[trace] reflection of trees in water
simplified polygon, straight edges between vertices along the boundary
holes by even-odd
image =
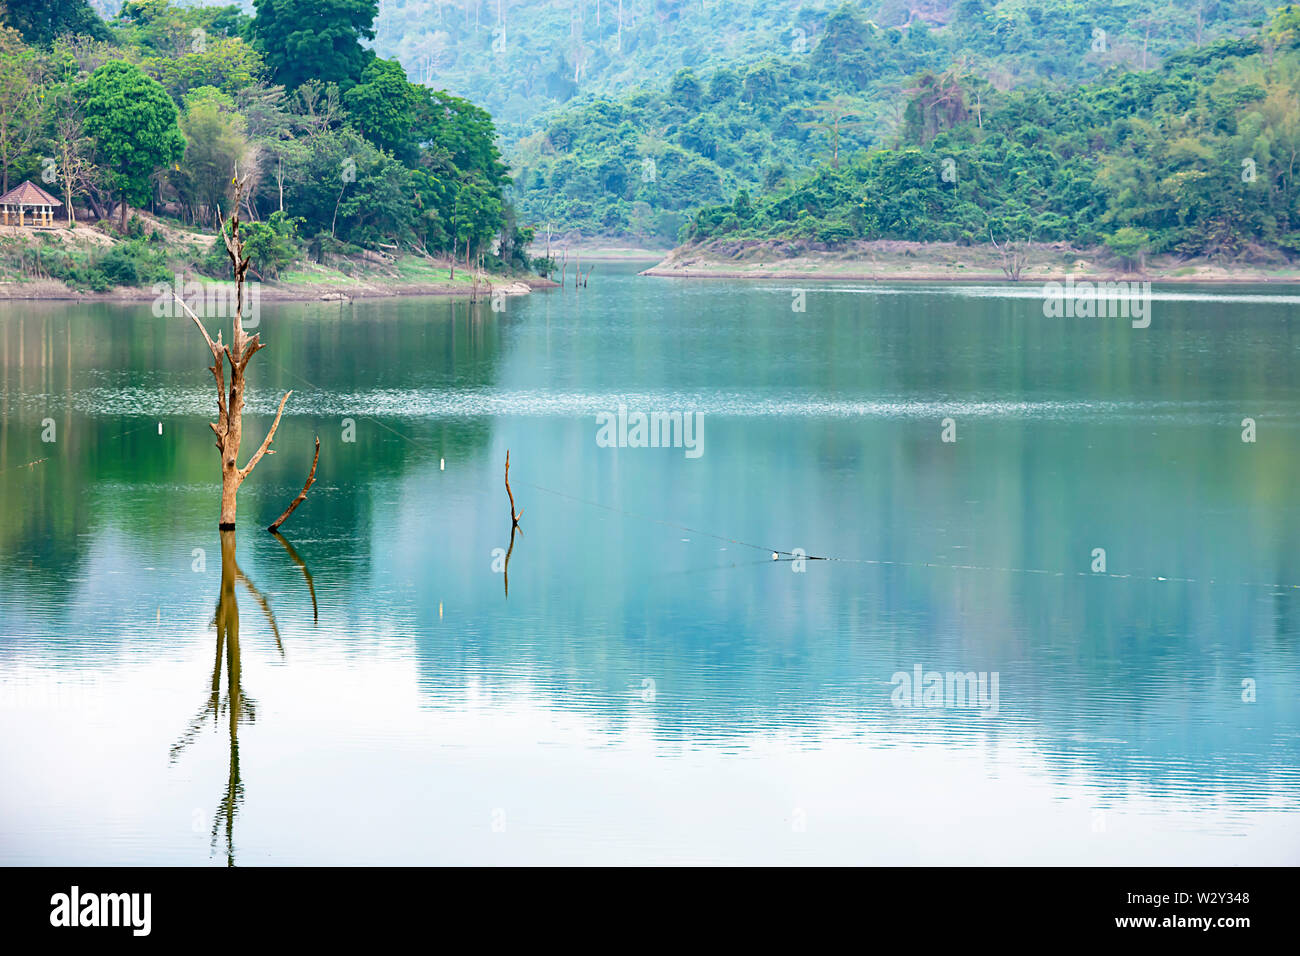
[[[175,512],[179,487],[210,505],[212,439],[206,426],[208,389],[193,386],[193,330],[170,322],[161,338],[157,319],[139,308],[94,304],[6,316],[0,323],[0,499],[26,502],[26,507],[0,509],[0,552],[23,555],[27,581],[52,588],[79,574],[97,535],[85,533],[110,525],[143,541],[155,538],[160,501]],[[372,301],[351,308],[346,322],[323,322],[308,309],[285,305],[278,326],[305,359],[302,377],[270,365],[250,402],[292,387],[305,409],[282,420],[276,443],[310,443],[319,426],[310,419],[312,394],[356,396],[359,404],[381,374],[386,388],[490,388],[496,384],[505,350],[499,315],[486,306],[453,300]],[[491,423],[483,419],[436,420],[371,417],[360,411],[355,443],[341,443],[338,430],[322,432],[323,455],[353,486],[367,490],[374,481],[403,474],[437,459],[464,460],[490,445]],[[169,415],[161,438],[153,413],[85,416],[86,389],[134,392],[137,386],[160,395],[159,407],[187,407],[190,395],[202,393],[203,410],[182,422]],[[371,501],[365,493],[313,496],[314,523],[354,542],[368,541]],[[302,487],[301,463],[279,455],[258,465],[270,510]],[[48,416],[57,420],[57,442],[42,444],[40,422]],[[273,510],[255,517],[264,527],[277,515]],[[104,491],[119,486],[133,488],[131,496]],[[135,394],[127,394],[117,408],[138,403]],[[270,415],[245,412],[267,424]],[[45,458],[32,468],[16,467]]]
[[[216,727],[223,716],[227,719],[229,738],[229,769],[226,787],[214,814],[211,832],[211,846],[215,850],[219,836],[224,835],[227,864],[232,867],[235,862],[233,833],[236,815],[245,795],[239,764],[239,726],[256,722],[256,702],[243,689],[240,650],[240,618],[235,584],[242,584],[260,608],[267,622],[281,658],[285,656],[279,629],[268,599],[252,582],[238,565],[236,557],[235,531],[221,531],[221,584],[213,621],[216,631],[216,651],[208,695],[202,707],[170,750],[170,760],[174,764],[198,736],[209,719]],[[306,564],[287,540],[277,534],[276,538],[302,572],[311,595],[315,621],[317,615],[314,583]],[[223,698],[221,690],[223,655],[226,675],[226,691]]]

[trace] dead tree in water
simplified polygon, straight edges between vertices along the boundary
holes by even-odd
[[[510,501],[512,522],[512,529],[519,526],[519,521],[522,516],[522,511],[516,513],[515,508],[515,504],[509,482],[509,452],[507,449],[505,465],[505,487]]]
[[[505,487],[510,501],[512,524],[509,545],[505,555],[503,570],[503,582],[505,596],[508,600],[508,578],[509,564],[515,542],[516,532],[523,534],[519,522],[522,517],[522,510],[516,513],[514,500],[509,481],[509,450],[507,450],[505,465]]]
[[[220,330],[215,341],[210,337],[201,320],[173,289],[173,296],[191,317],[203,336],[213,356],[213,365],[209,367],[217,384],[218,420],[210,425],[216,437],[216,446],[220,455],[222,474],[222,489],[219,527],[226,531],[235,528],[237,492],[240,486],[265,454],[275,454],[270,448],[291,390],[283,395],[269,431],[246,465],[239,467],[238,460],[242,438],[242,416],[244,404],[246,368],[251,357],[263,347],[258,333],[248,337],[242,325],[246,276],[250,264],[239,233],[239,209],[247,180],[234,179],[235,197],[232,216],[221,224],[221,234],[234,270],[236,295],[231,344],[224,344]],[[225,379],[225,362],[229,362],[231,373],[228,388]]]
[[[1007,278],[1012,281],[1019,281],[1022,270],[1027,263],[1028,253],[1021,243],[1008,240],[1004,246],[998,246],[990,226],[990,239],[994,247],[999,253],[1001,257],[1001,268]]]

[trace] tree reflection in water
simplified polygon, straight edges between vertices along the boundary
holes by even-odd
[[[229,744],[229,768],[226,786],[214,815],[211,831],[211,847],[215,851],[219,836],[223,836],[227,866],[235,866],[234,835],[235,818],[244,798],[244,786],[239,767],[239,728],[241,724],[253,724],[256,717],[256,701],[245,692],[242,683],[240,648],[240,620],[235,583],[243,584],[263,612],[281,658],[286,657],[278,626],[267,597],[252,583],[236,562],[235,530],[221,530],[221,584],[213,621],[216,631],[215,659],[207,697],[202,707],[170,750],[170,760],[174,764],[197,737],[210,718],[215,728],[224,716],[228,722]],[[314,620],[317,615],[314,583],[305,562],[282,536],[275,534],[277,539],[302,571],[311,594]],[[222,695],[221,680],[223,653],[226,673],[226,693]]]

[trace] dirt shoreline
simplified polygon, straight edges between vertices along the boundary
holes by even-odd
[[[704,244],[679,247],[640,274],[655,277],[813,281],[987,283],[1027,285],[1054,282],[1149,282],[1167,284],[1300,284],[1300,264],[1279,255],[1245,263],[1179,259],[1170,255],[1153,256],[1137,265],[1117,260],[1104,250],[1075,248],[1066,243],[1036,244],[1019,247],[1021,258],[1016,280],[1008,277],[1006,249],[991,246],[887,241],[857,242],[834,248],[814,243],[778,240],[715,240]]]
[[[672,253],[667,249],[652,249],[636,246],[598,245],[594,244],[588,247],[569,245],[567,250],[570,261],[579,258],[584,261],[595,262],[659,262]],[[540,246],[535,243],[528,248],[528,254],[536,259],[545,255],[546,249],[544,244]],[[550,251],[552,257],[557,263],[561,261],[565,251],[564,247],[553,244]]]
[[[820,273],[788,270],[742,271],[721,269],[673,268],[662,269],[657,266],[637,274],[652,277],[702,279],[757,279],[814,281],[818,282],[851,281],[888,283],[893,282],[915,282],[990,283],[1021,285],[1032,282],[1065,282],[1068,277],[1077,282],[1146,281],[1165,284],[1300,284],[1300,275],[1284,275],[1262,272],[1245,272],[1229,275],[1179,275],[1155,273],[1130,273],[1074,272],[1044,273],[1012,280],[1000,273],[909,272],[905,274],[854,272]]]

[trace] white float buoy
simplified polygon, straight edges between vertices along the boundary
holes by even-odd
[[[440,471],[445,471],[445,459],[440,459]]]
[[[773,551],[771,556],[773,560],[778,560],[779,556],[778,552]]]
[[[163,425],[160,420],[158,424],[158,434],[162,436],[163,430]]]

